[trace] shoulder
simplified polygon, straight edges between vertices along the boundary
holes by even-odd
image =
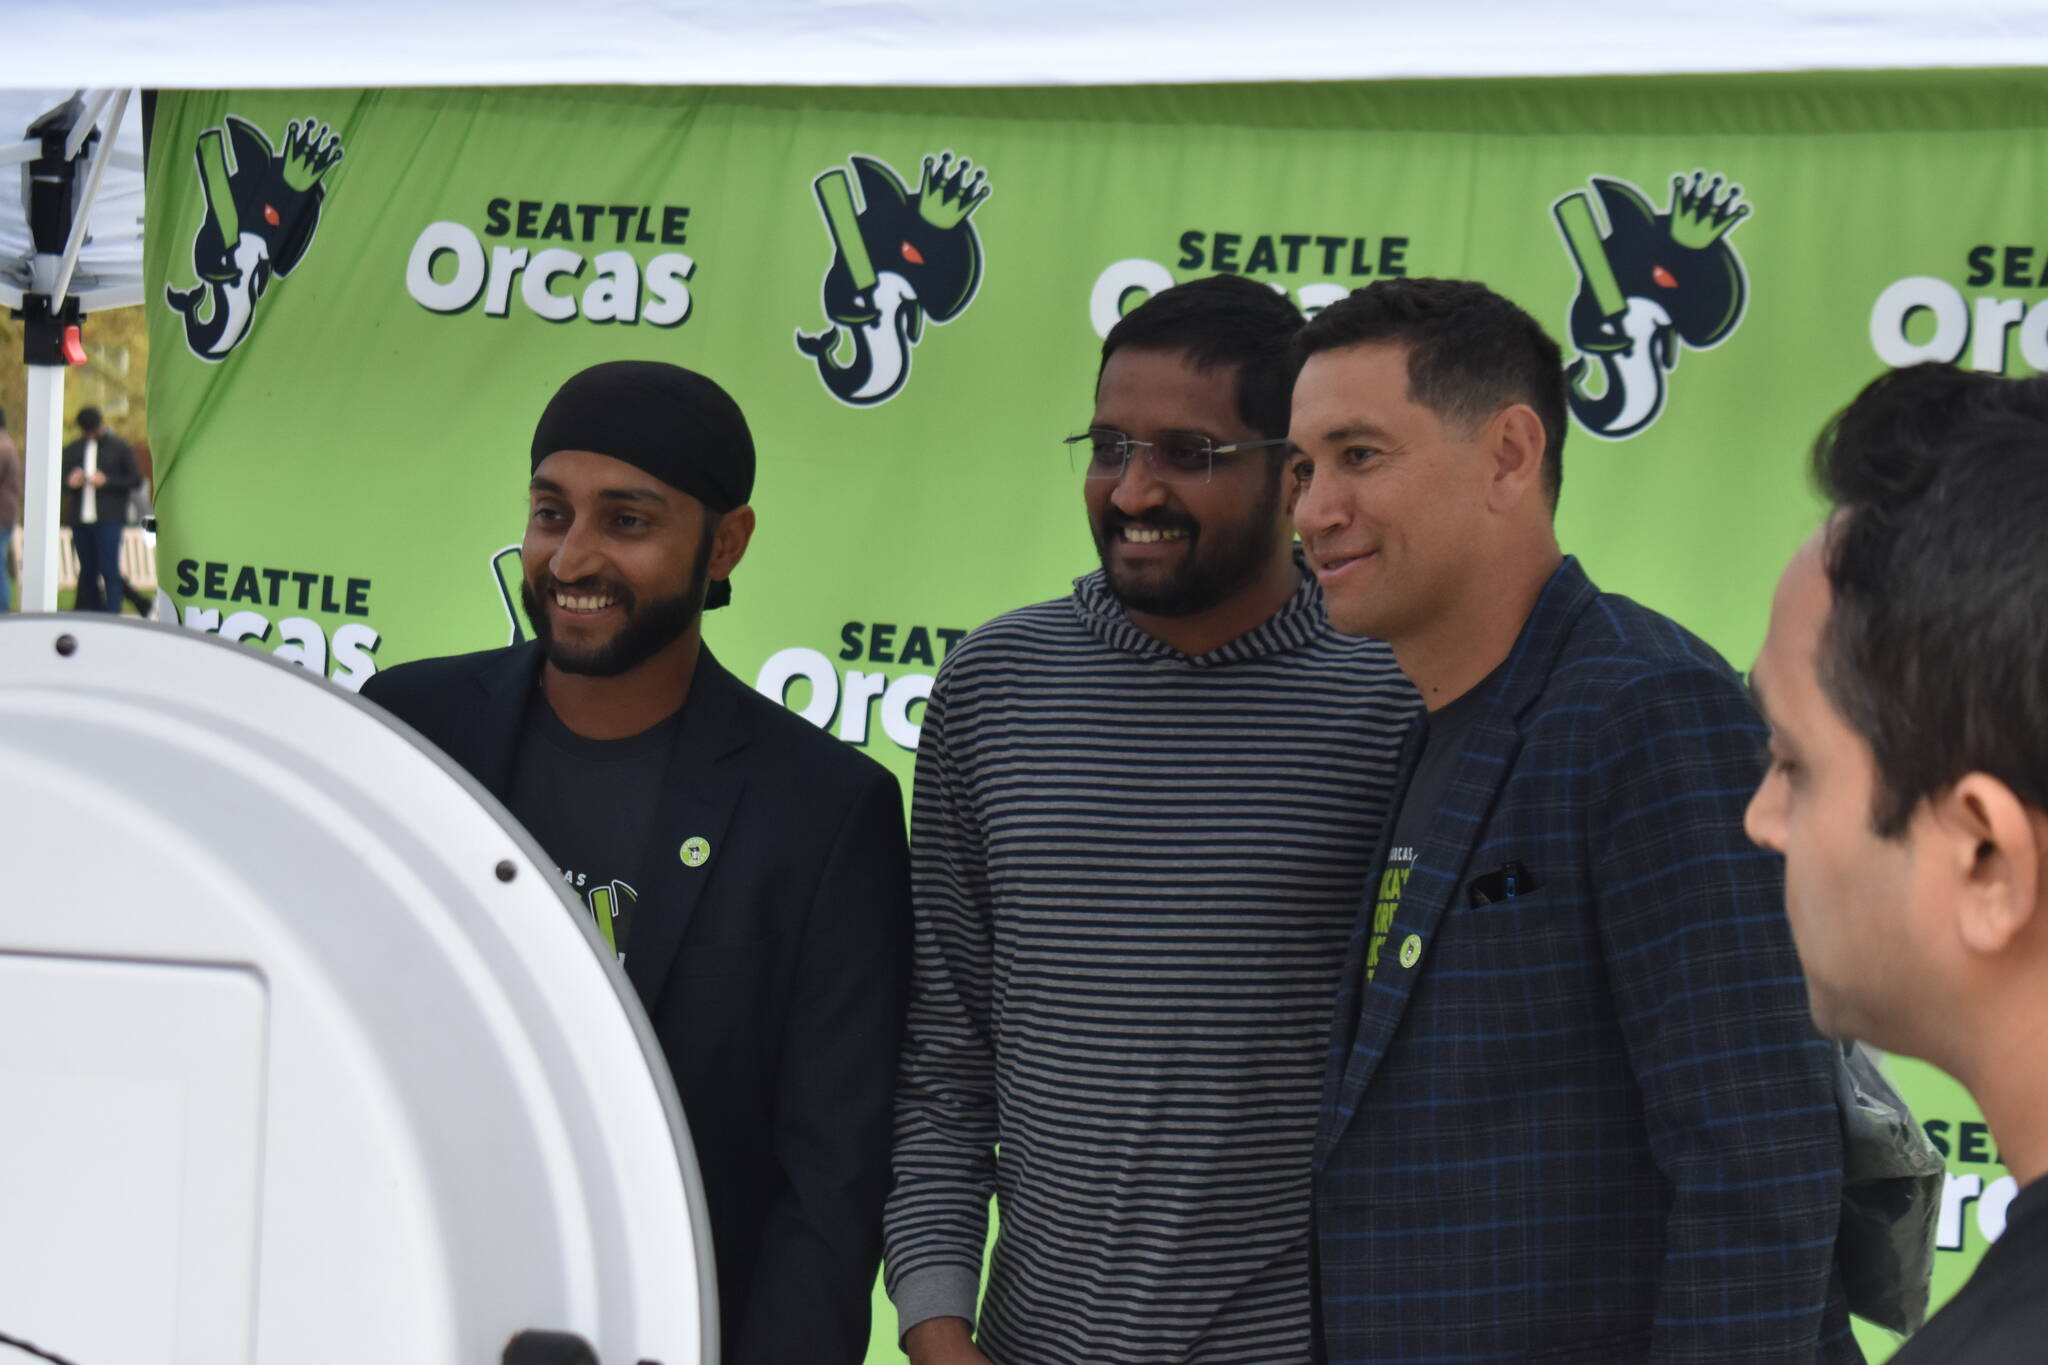
[[[505,647],[462,655],[427,658],[380,669],[364,682],[359,695],[408,720],[421,711],[448,704],[461,695],[461,690],[507,665],[516,647]]]
[[[731,702],[745,726],[756,754],[754,771],[783,788],[786,796],[807,805],[840,804],[880,792],[897,793],[897,777],[877,760],[778,704],[726,671],[721,684],[730,690]]]
[[[1072,596],[1045,601],[1011,610],[973,629],[948,651],[941,667],[941,677],[990,668],[1005,668],[1034,658],[1068,654],[1091,645],[1094,638],[1079,622]]]
[[[1604,698],[1618,704],[1628,698],[1651,700],[1663,695],[1727,698],[1746,712],[1752,709],[1740,676],[1712,646],[1670,618],[1622,595],[1601,592],[1591,601],[1570,630],[1552,668],[1544,695],[1568,695],[1581,700]]]

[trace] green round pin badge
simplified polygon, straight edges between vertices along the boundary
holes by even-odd
[[[691,837],[682,844],[679,851],[680,860],[686,865],[694,868],[703,865],[710,857],[710,846],[707,840],[702,837]]]
[[[1403,942],[1399,954],[1400,965],[1405,968],[1413,968],[1421,956],[1422,944],[1419,935],[1409,934]]]

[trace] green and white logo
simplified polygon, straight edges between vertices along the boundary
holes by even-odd
[[[874,406],[895,397],[909,378],[912,348],[922,339],[925,319],[942,325],[958,317],[974,299],[983,273],[982,247],[970,215],[992,194],[985,171],[944,152],[924,158],[917,191],[913,195],[893,168],[878,159],[855,154],[850,159],[860,196],[858,204],[844,167],[835,166],[817,175],[812,184],[835,252],[820,287],[828,326],[816,334],[796,331],[796,349],[814,360],[820,379],[835,398],[851,406]]]
[[[230,113],[221,126],[204,129],[196,141],[195,156],[206,212],[192,243],[192,268],[199,282],[185,290],[166,283],[166,302],[183,317],[187,345],[195,356],[210,363],[222,360],[249,334],[257,304],[274,277],[288,276],[302,261],[313,240],[325,194],[324,178],[345,154],[339,135],[310,118],[289,122],[281,153],[257,125]]]
[[[1659,213],[1638,188],[1624,180],[1596,175],[1590,180],[1609,224],[1603,233],[1586,191],[1576,189],[1553,202],[1551,213],[1580,272],[1580,284],[1569,312],[1568,333],[1579,354],[1568,366],[1570,412],[1594,436],[1616,440],[1634,436],[1655,422],[1663,410],[1680,343],[1694,349],[1709,349],[1729,337],[1742,319],[1747,297],[1746,269],[1726,237],[1752,212],[1737,186],[1697,169],[1689,178],[1674,174],[1669,206]]]

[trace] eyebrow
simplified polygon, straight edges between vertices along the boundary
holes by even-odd
[[[1331,429],[1324,433],[1323,440],[1330,443],[1338,443],[1360,437],[1382,440],[1388,439],[1390,433],[1370,423],[1361,421],[1347,424]]]
[[[595,495],[599,501],[617,501],[665,505],[666,501],[656,490],[643,488],[602,489]],[[567,496],[560,485],[551,480],[541,477],[535,477],[530,481],[529,490],[561,497]]]

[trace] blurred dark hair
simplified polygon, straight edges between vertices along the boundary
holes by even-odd
[[[1123,318],[1109,331],[1102,348],[1103,366],[1119,348],[1182,352],[1199,370],[1235,369],[1237,379],[1237,408],[1244,423],[1267,438],[1284,438],[1288,432],[1293,384],[1299,365],[1292,346],[1303,316],[1282,293],[1238,275],[1221,274],[1180,284],[1158,292]]]
[[[2030,806],[2048,811],[2048,378],[2007,379],[1927,363],[1883,375],[1864,389],[1823,431],[1814,448],[1814,472],[1820,488],[1838,509],[1824,544],[1833,604],[1820,646],[1819,675],[1825,694],[1874,751],[1878,783],[1871,820],[1880,837],[1897,838],[1920,802],[1978,770],[1998,778]]]
[[[1560,347],[1526,311],[1478,282],[1429,278],[1380,279],[1323,309],[1301,330],[1296,347],[1302,360],[1317,352],[1369,343],[1394,342],[1407,346],[1409,383],[1413,399],[1447,422],[1471,427],[1511,404],[1524,402],[1536,412],[1544,431],[1543,480],[1548,502],[1555,508],[1561,487],[1563,446],[1566,433],[1566,391]]]
[[[76,417],[77,426],[83,431],[90,432],[98,430],[103,424],[103,415],[98,407],[88,406],[79,410]]]

